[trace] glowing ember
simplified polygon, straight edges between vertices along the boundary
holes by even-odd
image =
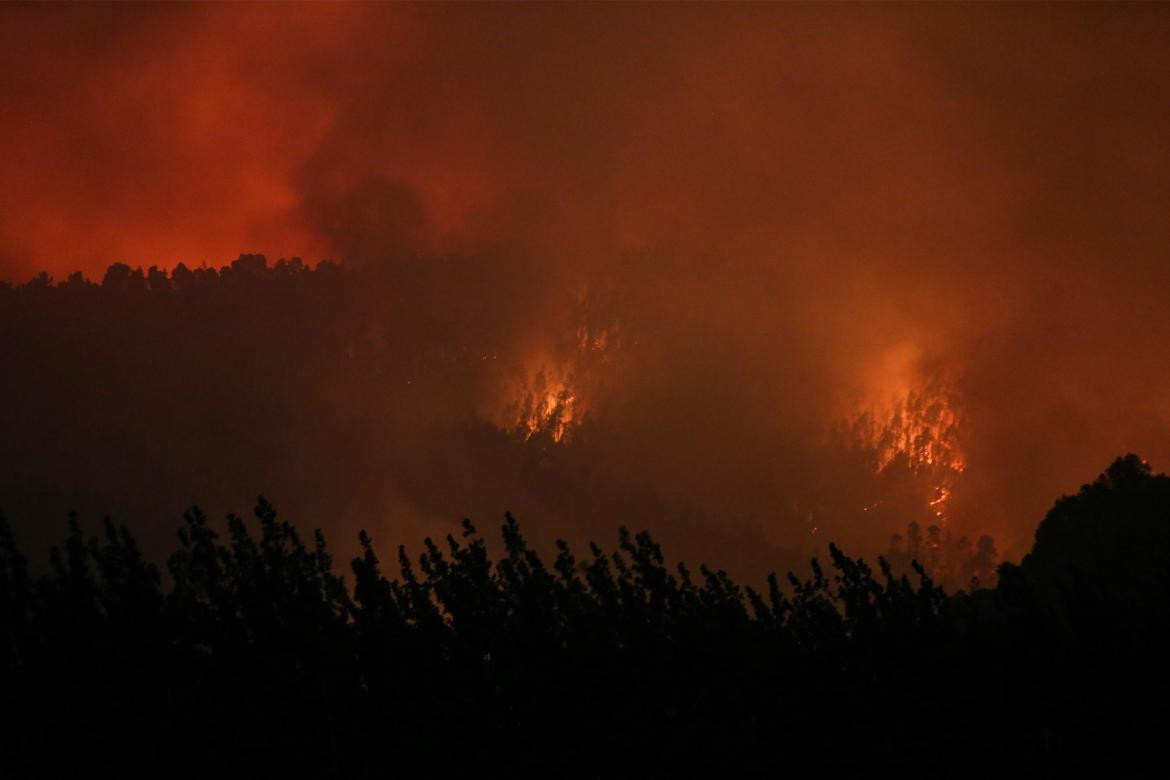
[[[936,486],[937,496],[928,502],[937,517],[944,518],[944,508],[951,495],[950,489],[944,485]]]

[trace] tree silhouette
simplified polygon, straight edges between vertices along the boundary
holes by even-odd
[[[44,573],[32,574],[6,522],[0,520],[0,650],[5,719],[0,765],[6,777],[59,777],[94,773],[383,775],[390,765],[429,766],[431,774],[558,774],[581,777],[803,771],[894,774],[932,767],[947,775],[975,775],[1006,766],[1060,775],[1092,759],[1121,772],[1157,751],[1164,725],[1169,480],[1129,455],[1076,495],[1060,499],[1041,525],[1033,551],[1017,566],[1005,563],[999,587],[947,595],[915,560],[909,577],[881,558],[876,569],[831,545],[827,566],[814,559],[810,578],[770,576],[763,591],[740,585],[722,571],[671,566],[650,534],[621,530],[612,552],[593,545],[582,560],[560,541],[551,565],[529,544],[512,515],[504,517],[498,557],[470,521],[440,544],[428,538],[416,556],[399,548],[395,577],[389,576],[364,531],[348,579],[338,574],[319,530],[310,545],[261,497],[250,522],[231,515],[221,526],[194,508],[186,515],[164,579],[126,529],[106,520],[101,535],[87,538],[75,516]],[[995,553],[989,540],[979,540],[971,567],[988,566]],[[1119,709],[1122,692],[1141,693]]]

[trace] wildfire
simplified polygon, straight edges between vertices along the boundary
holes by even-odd
[[[942,526],[946,524],[948,509],[958,477],[965,471],[966,465],[959,439],[961,419],[954,394],[940,380],[906,391],[904,395],[881,411],[873,409],[857,414],[850,426],[853,441],[872,454],[872,468],[875,475],[891,474],[893,469],[904,469],[928,484],[926,507]]]
[[[526,441],[541,433],[546,433],[554,442],[559,443],[568,437],[577,419],[576,414],[578,399],[568,379],[551,380],[547,369],[540,369],[523,395],[514,426]]]
[[[619,332],[614,322],[593,323],[586,317],[576,331],[553,347],[545,349],[532,358],[509,394],[511,400],[500,425],[516,432],[526,441],[540,436],[559,444],[569,440],[580,425],[589,406],[584,398],[596,399],[598,376],[603,365],[609,361],[619,344]]]
[[[904,457],[909,468],[916,472],[936,468],[962,473],[966,466],[959,447],[958,435],[960,419],[949,393],[929,390],[912,391],[902,400],[898,402],[885,420],[876,424],[871,416],[869,428],[869,442],[877,454],[876,471],[880,472],[900,457]]]
[[[896,369],[888,374],[878,373],[870,399],[880,399],[839,424],[836,432],[857,458],[855,466],[869,470],[873,480],[860,511],[876,516],[874,523],[894,523],[886,559],[908,570],[912,560],[920,563],[935,581],[954,589],[994,583],[998,553],[991,535],[980,534],[976,542],[951,525],[951,507],[967,465],[961,444],[961,434],[964,422],[956,390],[939,374],[924,378],[916,364],[916,351],[907,349],[886,362]]]

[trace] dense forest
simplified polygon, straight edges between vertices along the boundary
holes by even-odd
[[[79,274],[0,286],[0,427],[7,439],[0,457],[0,498],[29,549],[41,556],[55,540],[57,520],[72,510],[84,518],[113,515],[133,529],[145,551],[162,558],[172,540],[171,520],[196,503],[215,516],[247,506],[257,492],[279,497],[283,517],[321,525],[348,556],[361,527],[382,538],[407,539],[458,531],[458,519],[498,517],[506,508],[526,521],[525,533],[544,549],[560,537],[579,545],[652,517],[656,537],[678,557],[761,579],[772,568],[797,568],[832,539],[860,554],[885,553],[894,534],[904,535],[891,557],[902,571],[917,556],[937,580],[965,588],[975,574],[988,583],[994,556],[978,555],[981,535],[1012,523],[948,519],[953,538],[932,538],[942,525],[930,502],[952,473],[923,473],[901,456],[878,470],[880,437],[872,429],[831,432],[824,355],[797,356],[796,322],[762,347],[754,322],[728,324],[721,308],[672,303],[714,283],[711,270],[654,257],[635,257],[578,286],[556,276],[538,256],[403,256],[369,267],[242,256],[224,267],[135,268],[115,263],[96,281]]]
[[[312,775],[326,777],[373,777],[402,773],[593,777],[821,773],[835,775],[1066,776],[1074,769],[1126,774],[1161,754],[1164,739],[1170,547],[1170,480],[1131,454],[1051,509],[1020,565],[1003,564],[996,588],[946,593],[915,563],[915,576],[899,576],[884,559],[869,564],[834,547],[806,579],[790,574],[749,588],[719,569],[671,567],[649,533],[620,530],[616,549],[575,551],[562,542],[552,560],[539,554],[508,515],[497,547],[466,521],[462,533],[386,559],[365,531],[348,572],[339,572],[319,530],[310,542],[261,498],[251,521],[231,516],[223,527],[193,508],[163,571],[143,554],[129,531],[108,521],[103,534],[89,539],[75,521],[42,575],[23,556],[7,522],[0,526],[0,649],[4,715],[0,772],[4,777]]]

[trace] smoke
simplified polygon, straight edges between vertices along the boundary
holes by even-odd
[[[1170,457],[1168,227],[1170,103],[1166,9],[1158,6],[448,6],[295,6],[5,7],[0,13],[0,144],[0,264],[10,280],[81,270],[98,277],[109,263],[215,265],[246,251],[339,260],[367,275],[340,307],[378,347],[369,375],[329,382],[318,401],[353,419],[369,446],[342,459],[384,513],[415,516],[418,528],[509,508],[591,531],[621,522],[654,528],[661,512],[697,547],[745,533],[763,548],[803,550],[814,532],[874,549],[903,527],[930,484],[876,520],[872,463],[830,433],[867,412],[880,421],[912,393],[939,387],[955,402],[964,469],[946,512],[957,533],[993,532],[1008,550],[1024,548],[1046,505],[1128,449],[1164,464]],[[523,466],[499,432],[569,414],[575,433]],[[294,468],[296,444],[283,461],[273,454],[272,474]]]

